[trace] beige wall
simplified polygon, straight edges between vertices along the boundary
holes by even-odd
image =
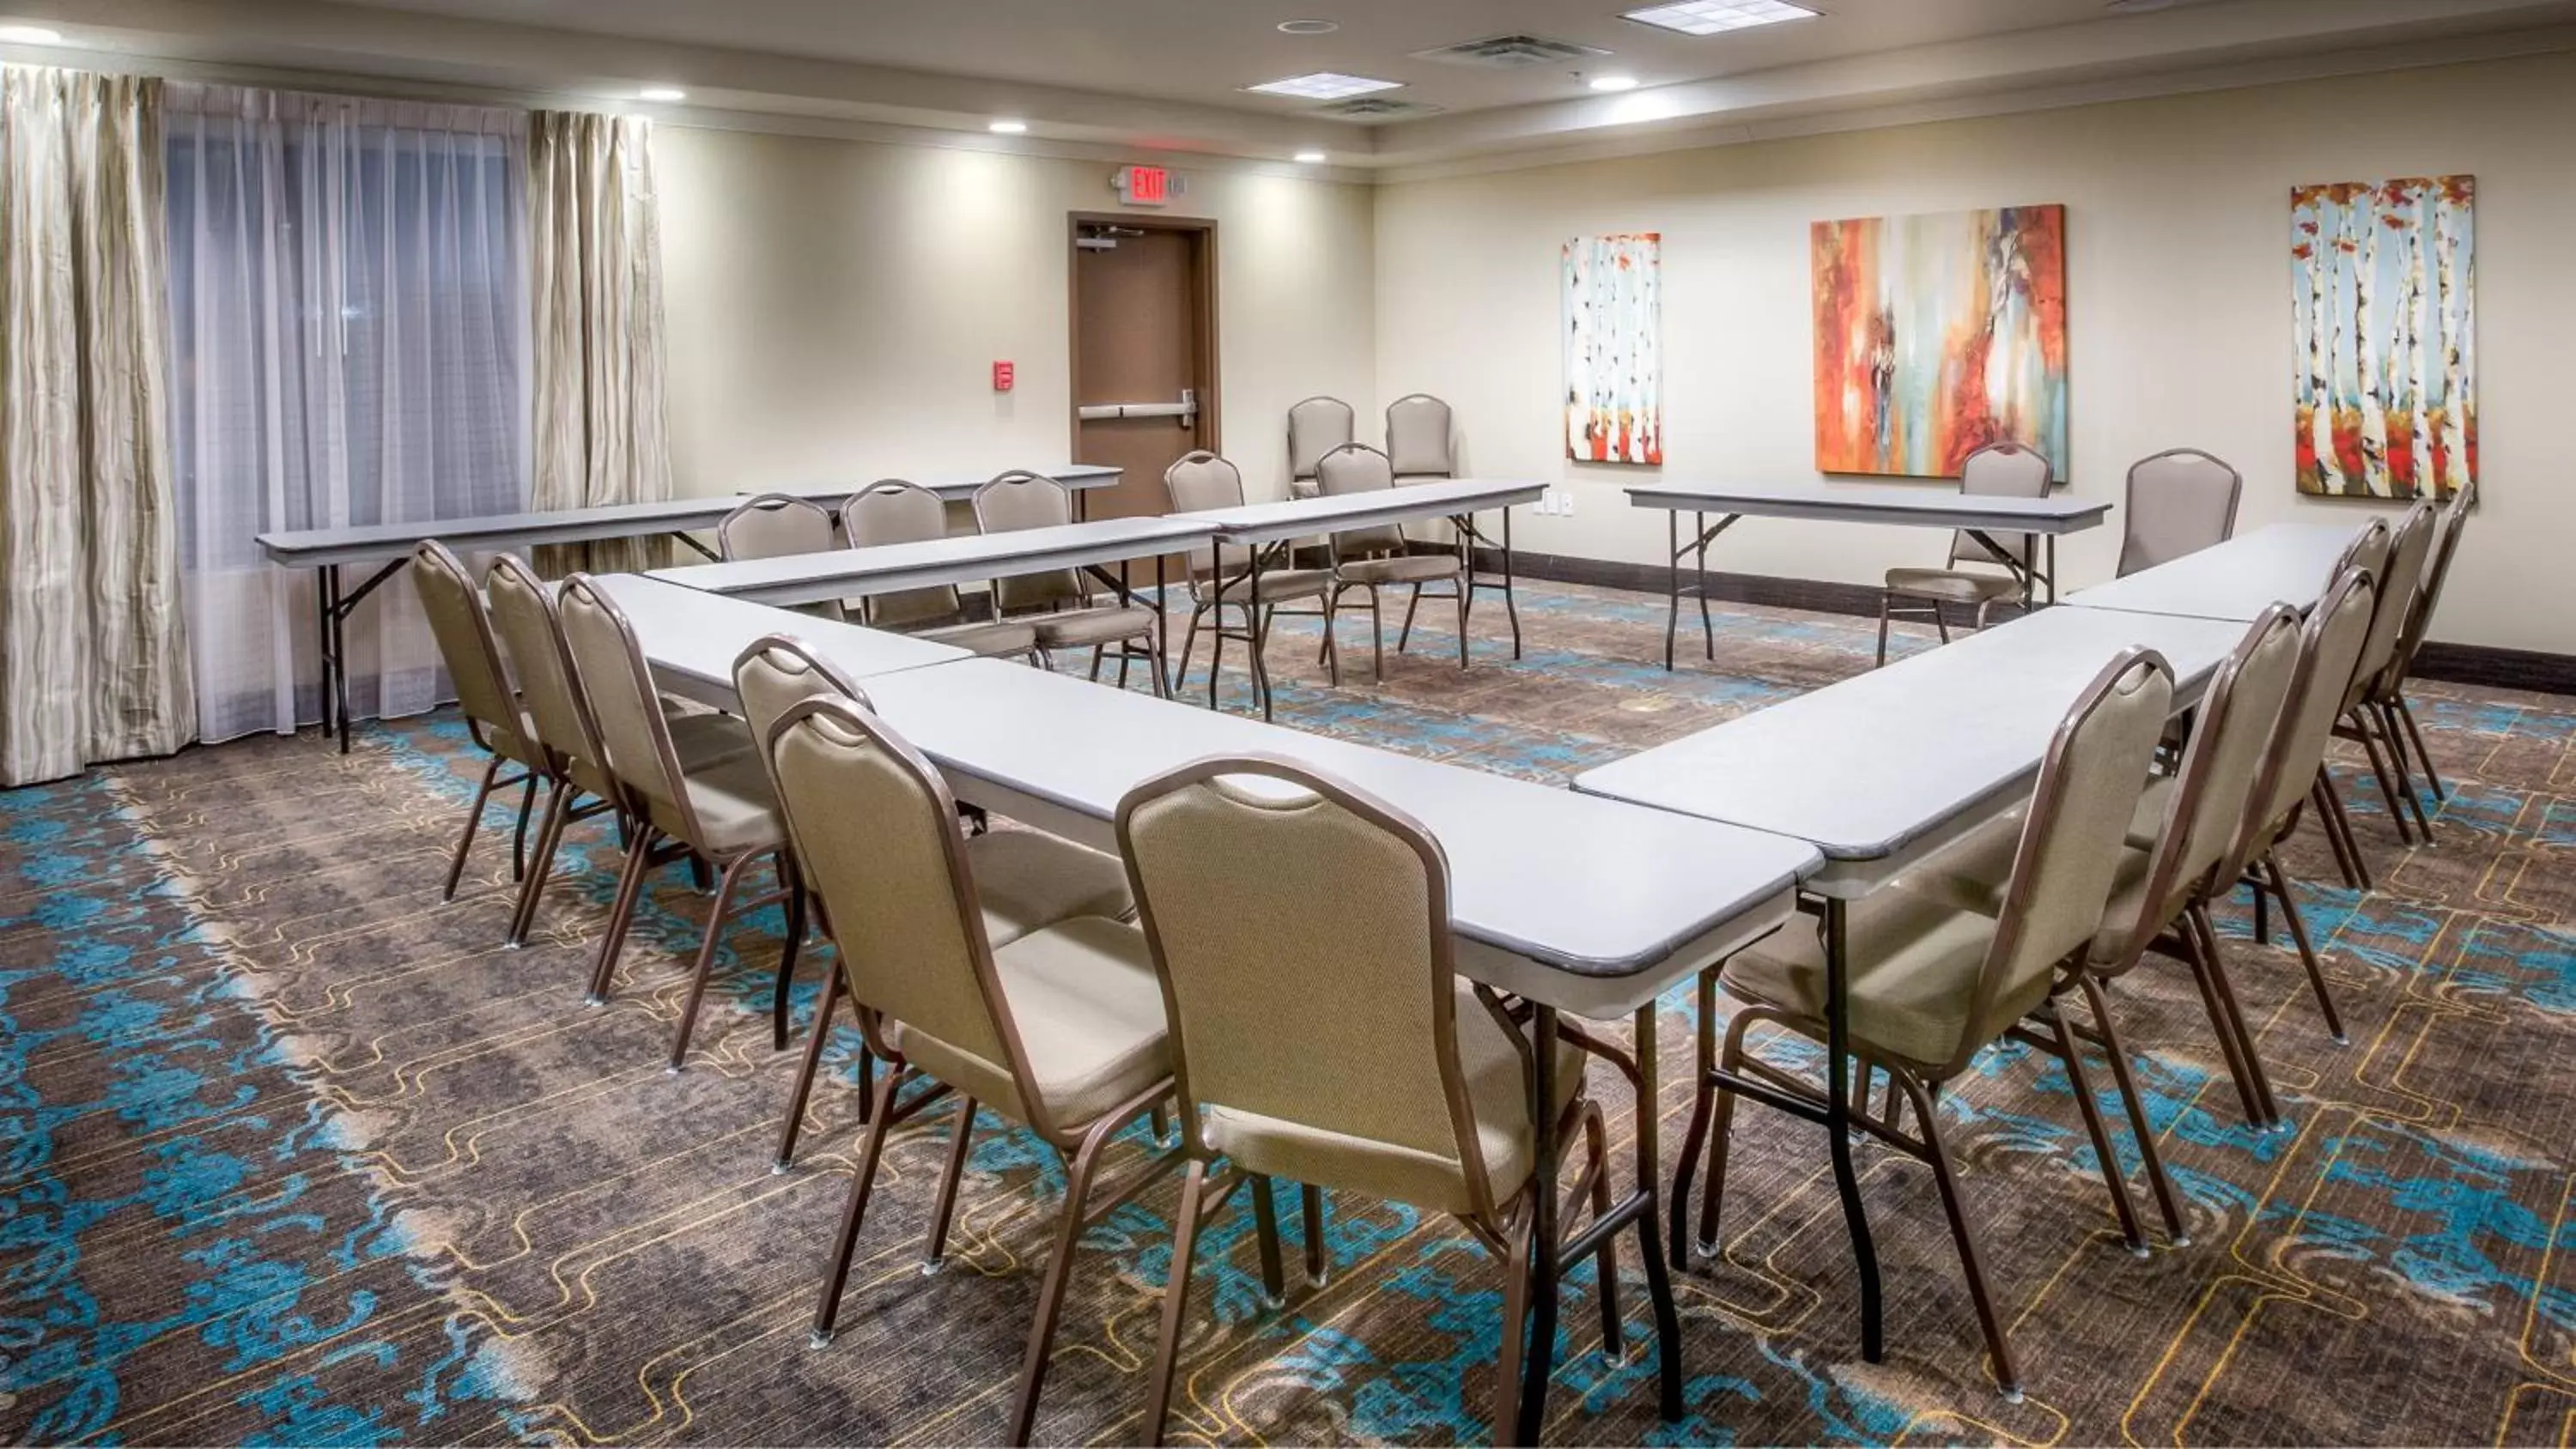
[[[2292,491],[2286,196],[2292,184],[2459,171],[2478,176],[2482,498],[2433,635],[2460,642],[2576,653],[2576,467],[2567,463],[2576,322],[2576,57],[2556,56],[1677,153],[1385,187],[1377,201],[1377,380],[1387,396],[1427,389],[1454,403],[1475,473],[1570,480],[1578,495],[1574,517],[1522,517],[1516,539],[1529,550],[1660,563],[1663,517],[1628,508],[1617,487],[1640,472],[1565,463],[1558,431],[1557,253],[1569,235],[1655,229],[1664,235],[1667,461],[1662,476],[1736,481],[1813,479],[1808,226],[1815,219],[2055,201],[2069,206],[2071,473],[2078,493],[2117,500],[2128,461],[2168,446],[2203,446],[2235,462],[2248,478],[2240,529],[2278,520],[2348,518],[2367,506],[2300,499]],[[1717,568],[1873,583],[1887,565],[1940,563],[1944,540],[1932,532],[1747,520],[1712,555]],[[2117,554],[2116,528],[2069,540],[2064,569],[2074,583],[2107,578]]]
[[[677,487],[695,495],[947,469],[980,470],[1061,462],[1069,452],[1067,214],[1115,209],[1108,164],[930,147],[667,127],[656,131],[669,343],[669,412]],[[1223,438],[1256,498],[1284,492],[1283,414],[1293,401],[1331,391],[1367,409],[1374,399],[1372,209],[1367,187],[1200,167],[1177,211],[1218,219]],[[994,394],[988,369],[997,358],[1017,363],[1016,390]]]

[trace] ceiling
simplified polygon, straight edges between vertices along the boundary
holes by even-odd
[[[1622,20],[1623,0],[477,0],[0,0],[0,21],[31,21],[64,31],[67,49],[219,67],[259,67],[632,106],[646,85],[684,86],[683,117],[738,125],[773,118],[924,129],[989,145],[1150,147],[1274,161],[1318,149],[1341,167],[1399,171],[1548,159],[1582,149],[1638,149],[1835,118],[1902,118],[1906,108],[2001,109],[2576,45],[2576,0],[1800,0],[1820,17],[1697,39]],[[1381,96],[1417,109],[1373,125],[1328,116],[1317,103],[1250,94],[1244,86],[1322,69],[1403,82]],[[1608,52],[1500,70],[1419,57],[1421,51],[1505,34],[1530,34]],[[1284,35],[1276,25],[1292,18],[1336,21],[1330,35]],[[1586,82],[1601,73],[1635,78],[1638,89],[1599,95]],[[1002,116],[1027,122],[1028,134],[1006,140],[985,133]]]

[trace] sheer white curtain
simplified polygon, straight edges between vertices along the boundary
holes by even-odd
[[[510,513],[526,506],[529,478],[525,113],[171,83],[166,118],[174,467],[202,738],[211,742],[261,730],[288,732],[321,714],[313,578],[266,564],[253,539],[263,531]],[[434,643],[407,579],[397,576],[360,605],[349,624],[352,712],[387,717],[430,709],[446,690]]]

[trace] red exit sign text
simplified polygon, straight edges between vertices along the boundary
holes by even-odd
[[[1121,168],[1113,175],[1113,185],[1127,204],[1141,206],[1159,206],[1167,204],[1180,188],[1180,178],[1161,166],[1130,165]]]

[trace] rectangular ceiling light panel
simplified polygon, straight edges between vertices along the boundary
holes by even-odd
[[[1677,0],[1624,12],[1625,19],[1693,36],[1705,36],[1782,22],[1817,18],[1817,11],[1782,0]]]
[[[1245,87],[1250,92],[1312,100],[1337,100],[1401,87],[1405,83],[1330,72],[1318,72]]]

